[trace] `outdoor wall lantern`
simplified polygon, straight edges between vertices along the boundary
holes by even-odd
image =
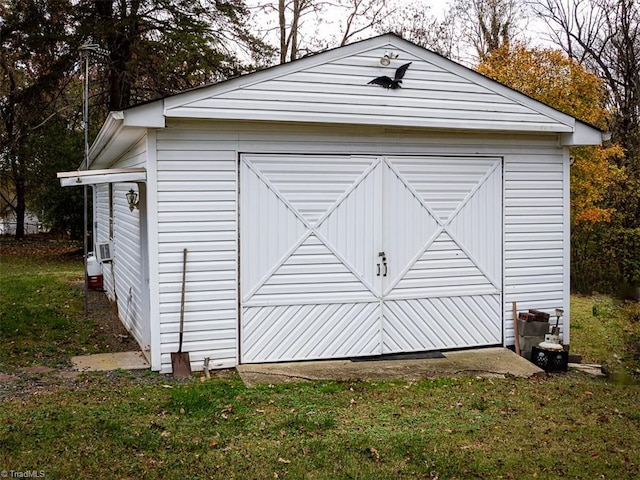
[[[131,212],[135,209],[139,209],[138,193],[136,192],[132,189],[130,189],[126,194],[126,196],[129,208]]]

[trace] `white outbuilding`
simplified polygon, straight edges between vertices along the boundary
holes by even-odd
[[[455,63],[393,35],[387,34],[233,79],[111,113],[90,149],[90,170],[61,174],[62,185],[94,185],[95,244],[113,259],[102,264],[106,293],[116,302],[121,320],[149,355],[153,371],[170,372],[170,353],[178,350],[183,270],[183,249],[187,249],[184,307],[184,346],[196,371],[207,357],[215,369],[249,363],[327,359],[514,344],[512,301],[521,309],[564,310],[562,325],[565,344],[569,342],[569,146],[601,144],[603,132]],[[393,80],[397,68],[409,63],[399,89],[369,82],[384,75]],[[137,194],[137,204],[126,196],[130,190]]]

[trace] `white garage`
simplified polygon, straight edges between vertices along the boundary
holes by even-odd
[[[241,363],[340,358],[514,344],[511,304],[550,311],[564,306],[564,340],[569,341],[569,146],[601,143],[601,131],[393,35],[382,36],[111,114],[91,147],[91,171],[66,175],[62,184],[95,186],[95,241],[112,245],[113,263],[102,265],[108,295],[117,303],[123,320],[150,357],[153,370],[171,371],[170,353],[178,350],[183,249],[188,249],[185,291],[184,350],[189,352],[194,370],[208,357],[214,367],[230,367]],[[395,69],[408,63],[401,88],[391,89],[370,82],[375,78],[394,75]],[[124,194],[132,189],[140,201],[130,210]]]

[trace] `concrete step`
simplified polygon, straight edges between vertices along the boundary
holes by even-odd
[[[97,354],[71,357],[71,361],[75,370],[83,372],[92,371],[108,371],[120,369],[125,370],[140,370],[149,369],[150,365],[142,351],[135,351],[133,352],[124,352]]]

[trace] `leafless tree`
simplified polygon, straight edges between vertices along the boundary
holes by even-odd
[[[418,45],[422,46],[448,58],[459,59],[460,53],[458,48],[461,44],[461,38],[456,26],[456,20],[451,8],[446,12],[444,18],[439,18],[432,13],[431,3],[418,0],[411,3],[407,3],[390,8],[388,13],[384,19],[377,27],[378,33],[392,32]]]
[[[343,9],[347,14],[345,19],[342,23],[342,38],[340,42],[340,46],[344,45],[361,33],[373,28],[380,23],[387,13],[387,4],[386,0],[344,0]]]
[[[374,27],[385,17],[387,0],[280,0],[276,3],[272,0],[257,0],[253,8],[255,30],[261,32],[261,36],[265,41],[274,40],[279,46],[279,63],[287,62],[312,53],[347,44],[370,31],[374,31]]]
[[[537,12],[547,23],[553,39],[566,53],[598,74],[607,82],[610,99],[610,109],[614,115],[612,129],[617,141],[627,150],[626,165],[640,174],[640,3],[636,0],[572,0],[568,3],[564,0],[537,0],[535,7]]]
[[[528,16],[528,8],[523,0],[453,0],[440,18],[431,13],[430,2],[417,0],[393,11],[381,26],[395,32],[407,39],[432,50],[448,58],[471,65],[481,60],[491,51],[507,43],[524,33]]]
[[[516,37],[522,33],[526,24],[527,15],[527,4],[521,0],[455,0],[452,9],[460,25],[459,29],[466,43],[474,48],[477,57],[481,61],[489,52],[509,43]]]

